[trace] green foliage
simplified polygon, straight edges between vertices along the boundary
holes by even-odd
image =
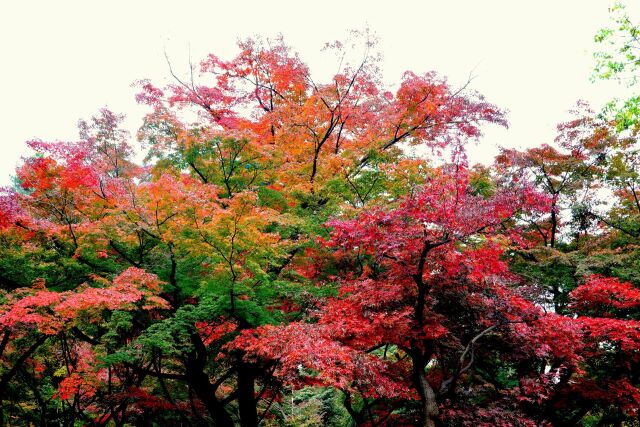
[[[265,426],[276,427],[299,427],[303,426],[312,427],[345,427],[354,425],[352,419],[342,405],[342,401],[343,397],[341,392],[330,388],[313,388],[309,387],[298,390],[294,390],[284,393],[282,401],[278,405],[278,409],[274,412],[279,415],[271,420],[265,422]]]
[[[594,57],[596,62],[592,79],[616,80],[630,88],[635,87],[640,76],[640,28],[629,14],[624,3],[616,3],[610,10],[610,26],[599,30],[594,38],[595,42],[602,46],[602,50],[595,52]],[[604,114],[616,121],[618,128],[622,130],[638,125],[640,117],[640,96],[634,94],[623,100],[616,99],[608,103],[604,110]]]

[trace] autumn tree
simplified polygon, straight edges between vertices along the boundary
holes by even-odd
[[[29,143],[36,155],[25,159],[17,172],[17,188],[5,191],[2,201],[3,252],[8,255],[0,270],[8,293],[35,280],[48,286],[47,292],[69,292],[96,277],[111,278],[133,267],[155,273],[163,282],[160,294],[168,304],[145,321],[116,309],[103,328],[86,334],[76,350],[118,376],[118,385],[107,381],[109,393],[70,394],[83,381],[93,382],[89,390],[100,389],[103,378],[87,364],[62,385],[54,398],[73,402],[66,413],[99,423],[124,423],[135,418],[163,417],[250,426],[269,415],[269,403],[278,398],[283,383],[275,375],[272,361],[247,359],[240,348],[228,345],[237,336],[260,325],[287,323],[322,303],[322,296],[333,291],[311,285],[314,274],[331,274],[306,261],[323,250],[316,237],[328,235],[322,224],[335,212],[385,204],[415,190],[429,173],[426,161],[405,156],[400,144],[423,145],[433,150],[459,149],[466,139],[478,136],[480,122],[504,123],[501,112],[464,87],[455,90],[434,73],[407,73],[394,92],[381,83],[374,42],[365,35],[361,54],[353,61],[345,58],[352,53],[341,43],[329,44],[326,51],[336,55],[342,67],[326,84],[315,81],[306,65],[282,40],[241,42],[239,55],[228,61],[211,55],[185,79],[172,71],[176,83],[161,89],[142,81],[138,100],[152,107],[137,136],[148,150],[147,166],[135,165],[128,134],[120,128],[122,117],[107,110],[80,124],[80,141],[51,143],[36,140]],[[135,402],[145,402],[157,409],[150,413]],[[27,274],[15,274],[19,264]]]

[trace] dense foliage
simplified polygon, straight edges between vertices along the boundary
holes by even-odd
[[[141,80],[137,100],[150,108],[137,135],[147,155],[144,165],[136,163],[130,136],[120,127],[123,117],[106,109],[79,125],[80,139],[72,142],[28,141],[35,154],[24,159],[16,173],[16,184],[0,193],[0,425],[50,425],[383,426],[523,426],[634,425],[640,415],[640,175],[635,120],[619,124],[580,105],[573,120],[558,126],[558,139],[528,150],[503,150],[490,168],[468,163],[465,146],[480,137],[482,124],[507,125],[502,111],[466,86],[455,88],[435,73],[406,73],[393,89],[383,84],[374,42],[359,36],[363,52],[338,42],[327,45],[327,53],[336,55],[339,71],[325,83],[314,80],[306,64],[281,40],[240,42],[237,56],[229,60],[212,55],[166,88]]]

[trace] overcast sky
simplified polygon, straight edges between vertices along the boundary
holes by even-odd
[[[78,118],[87,118],[104,106],[128,115],[127,126],[134,133],[145,110],[135,104],[132,81],[146,77],[162,85],[169,73],[164,56],[165,49],[177,70],[188,68],[189,51],[196,62],[211,52],[227,58],[234,54],[236,39],[258,34],[267,37],[282,33],[288,43],[298,50],[313,72],[321,74],[327,69],[319,50],[325,42],[343,38],[348,29],[369,27],[380,37],[385,81],[395,83],[406,69],[421,73],[432,69],[448,77],[453,85],[464,82],[471,71],[476,77],[472,86],[509,113],[510,129],[488,128],[480,144],[472,149],[473,158],[487,162],[497,151],[497,146],[526,147],[554,140],[555,126],[579,98],[589,101],[597,109],[621,88],[606,82],[590,83],[589,78],[592,66],[593,34],[608,23],[608,0],[582,0],[350,1],[346,0],[296,1],[106,1],[19,1],[3,2],[0,11],[0,124],[2,129],[0,151],[0,184],[7,184],[20,157],[26,153],[23,141],[37,137],[46,140],[76,140]]]

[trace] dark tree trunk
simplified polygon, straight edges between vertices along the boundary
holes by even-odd
[[[207,355],[206,349],[199,336],[193,334],[192,341],[195,347],[193,351],[188,357],[186,363],[186,374],[189,385],[204,405],[217,427],[234,427],[234,422],[223,406],[215,396],[215,391],[212,386],[207,375],[204,371]]]
[[[550,247],[554,248],[555,247],[557,228],[558,219],[557,218],[556,208],[555,203],[552,207],[551,212],[551,230],[550,243]]]
[[[239,359],[237,369],[238,406],[239,404],[240,423],[241,427],[256,427],[258,423],[257,408],[257,402],[255,396],[255,368],[256,367]]]

